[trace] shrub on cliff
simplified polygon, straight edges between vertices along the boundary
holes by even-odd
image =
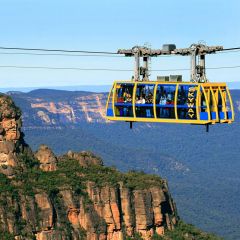
[[[187,224],[180,220],[173,231],[167,231],[164,236],[154,235],[152,238],[152,240],[221,240],[222,238],[215,236],[215,235],[203,232],[192,225],[191,224]]]

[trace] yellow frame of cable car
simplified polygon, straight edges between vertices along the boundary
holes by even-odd
[[[106,114],[108,109],[109,104],[112,104],[113,116],[106,116],[107,119],[111,121],[141,122],[151,122],[172,123],[195,124],[204,124],[227,123],[232,123],[235,117],[234,112],[233,104],[229,90],[226,85],[226,83],[204,83],[182,82],[173,82],[151,81],[141,81],[137,82],[131,81],[114,81],[113,85],[109,93],[106,106]],[[197,87],[196,108],[196,119],[179,119],[177,109],[178,111],[177,104],[178,89],[179,85],[194,85]],[[174,119],[168,118],[157,118],[156,107],[156,100],[157,86],[159,85],[176,85],[176,89],[174,99],[174,105],[175,117]],[[136,109],[135,105],[136,97],[136,89],[138,84],[155,85],[154,89],[153,98],[153,108],[154,118],[146,118],[136,117]],[[132,105],[133,117],[128,117],[116,116],[115,112],[116,94],[116,86],[119,84],[130,84],[134,85],[133,88]],[[205,96],[206,102],[206,111],[208,115],[208,120],[201,120],[200,117],[200,88]],[[222,100],[222,111],[224,114],[224,119],[219,120],[218,108],[219,92]],[[210,96],[212,96],[212,100],[213,102],[212,106],[216,115],[216,119],[210,119],[211,112],[209,104]],[[232,115],[231,119],[227,119],[227,113],[226,100],[228,96],[231,111]],[[224,96],[222,90],[226,90]],[[109,101],[112,96],[112,100],[110,103]]]

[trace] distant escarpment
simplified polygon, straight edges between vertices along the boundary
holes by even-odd
[[[187,227],[179,219],[175,204],[169,192],[166,180],[154,175],[148,175],[137,172],[121,173],[114,168],[104,167],[101,159],[89,152],[70,152],[57,157],[47,145],[41,145],[37,151],[33,152],[25,142],[21,130],[21,113],[9,97],[2,95],[0,99],[0,208],[0,239],[15,239],[20,240],[24,239],[51,240],[79,239],[96,240],[145,239],[161,239],[174,234],[185,234],[186,239],[198,239],[191,236],[200,236],[204,239],[202,233]]]
[[[8,94],[13,98],[16,103],[23,110],[24,125],[24,129],[44,129],[74,128],[81,126],[85,123],[109,123],[105,117],[105,110],[108,93],[99,93],[79,91],[69,91],[45,89],[39,89],[27,93],[19,92],[9,92]],[[236,118],[239,116],[240,108],[239,90],[233,90],[231,93],[233,99],[233,103],[235,108]]]

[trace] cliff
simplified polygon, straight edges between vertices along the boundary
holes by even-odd
[[[70,152],[57,157],[48,146],[42,144],[34,154],[25,142],[21,130],[21,113],[9,97],[2,95],[0,99],[0,226],[0,239],[13,239],[20,240],[24,239],[50,240],[73,239],[102,240],[141,239],[156,238],[174,230],[179,224],[179,219],[174,202],[169,192],[166,180],[154,175],[149,175],[139,172],[122,173],[113,168],[103,166],[102,159],[89,152]]]
[[[21,124],[21,113],[9,97],[1,96],[0,101],[1,108],[0,157],[1,186],[0,193],[0,226],[1,232],[9,233],[17,239],[30,239],[34,236],[38,239],[90,239],[122,239],[128,236],[133,236],[137,233],[141,234],[144,239],[149,239],[155,232],[162,235],[166,229],[172,230],[178,219],[174,203],[169,193],[167,183],[158,177],[135,173],[123,174],[112,168],[104,167],[101,159],[88,152],[75,153],[70,151],[64,155],[57,158],[48,146],[42,145],[37,152],[33,153],[24,140],[20,130]]]
[[[74,128],[86,122],[89,123],[106,123],[105,114],[105,110],[107,98],[107,93],[97,93],[76,91],[65,91],[42,89],[44,90],[35,90],[29,93],[11,92],[8,93],[21,108],[23,111],[23,116],[25,125],[28,129],[43,128],[61,128],[66,126]]]

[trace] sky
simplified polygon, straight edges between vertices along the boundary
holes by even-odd
[[[17,47],[100,51],[108,51],[115,52],[120,48],[131,48],[136,45],[142,45],[147,44],[153,48],[161,48],[164,43],[175,43],[178,49],[188,47],[193,43],[204,42],[209,45],[222,45],[226,48],[233,47],[240,47],[240,0],[234,0],[170,0],[166,1],[156,0],[100,0],[90,0],[86,1],[80,0],[0,0],[0,47]],[[0,50],[0,88],[33,87],[68,86],[85,85],[109,85],[115,80],[127,80],[131,78],[132,72],[83,71],[69,70],[24,69],[6,68],[1,66],[35,66],[93,68],[133,69],[133,59],[122,57],[102,57],[27,55],[8,53],[22,53],[18,51],[12,51]],[[189,57],[161,57],[152,59],[151,69],[162,69],[189,68],[190,61]],[[240,51],[211,55],[207,56],[207,67],[232,66],[240,65]],[[208,80],[215,82],[240,82],[240,67],[235,69],[213,70],[207,70]],[[152,72],[151,79],[156,79],[156,75],[182,74],[185,81],[189,80],[189,71],[184,71]]]

